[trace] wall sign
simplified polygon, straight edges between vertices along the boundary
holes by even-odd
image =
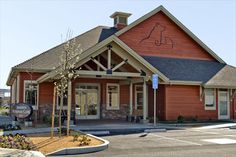
[[[31,116],[33,112],[33,109],[31,105],[29,104],[25,104],[22,103],[18,104],[14,104],[12,107],[12,114],[18,118],[26,118]]]

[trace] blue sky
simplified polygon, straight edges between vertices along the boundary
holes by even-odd
[[[128,0],[124,1],[120,0],[64,0],[36,0],[32,1],[28,0],[0,0],[0,88],[7,88],[6,83],[10,68],[26,60],[51,48],[61,43],[61,35],[65,35],[68,29],[73,30],[73,36],[76,36],[90,29],[99,25],[113,26],[113,21],[109,17],[114,11],[122,11],[132,13],[132,15],[129,19],[129,23],[135,20],[159,6],[162,5],[168,10],[207,45],[226,62],[231,65],[236,66],[236,0],[230,0],[172,0]]]

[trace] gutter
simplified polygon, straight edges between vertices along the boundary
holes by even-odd
[[[8,78],[6,84],[7,86],[11,86],[12,84],[12,82],[19,72],[33,72],[46,73],[52,70],[53,69],[34,69],[22,68],[12,67],[10,72],[8,76]]]

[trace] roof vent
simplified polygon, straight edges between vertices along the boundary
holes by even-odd
[[[115,12],[109,17],[114,19],[114,27],[115,27],[119,30],[123,28],[128,25],[128,18],[131,14],[130,13],[120,12]]]

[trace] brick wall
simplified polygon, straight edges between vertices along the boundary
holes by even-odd
[[[157,92],[156,98],[157,100],[157,104],[156,113],[159,120],[165,120],[165,85],[159,85]],[[153,117],[154,113],[153,114],[154,110],[154,93],[151,83],[148,87],[148,115],[149,117]]]
[[[204,60],[214,60],[214,58],[210,55],[191,38],[180,28],[172,21],[162,12],[158,12],[158,13],[152,16],[141,23],[137,25],[123,34],[118,37],[135,51],[141,55],[156,56],[164,57],[185,58]]]
[[[189,118],[197,116],[199,120],[200,119],[206,119],[204,120],[213,119],[218,119],[218,106],[216,103],[216,110],[205,110],[204,105],[204,98],[201,102],[200,100],[199,91],[199,86],[195,86],[169,85],[171,86],[166,86],[166,119],[169,120],[176,120],[179,115],[185,116],[183,117]],[[216,102],[218,101],[216,98]]]

